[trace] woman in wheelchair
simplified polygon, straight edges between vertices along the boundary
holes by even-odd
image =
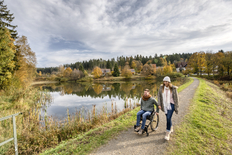
[[[144,131],[146,120],[147,116],[151,115],[154,110],[154,104],[158,107],[158,105],[155,99],[151,97],[151,96],[148,89],[145,89],[144,94],[142,97],[141,102],[141,109],[137,114],[137,122],[135,127],[135,131],[139,133],[137,134],[142,134]],[[141,116],[142,114],[142,125],[140,129],[140,124]],[[159,109],[160,108],[155,108],[157,109],[156,114],[160,113],[159,112]]]

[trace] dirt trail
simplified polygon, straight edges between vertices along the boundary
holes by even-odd
[[[147,138],[146,134],[140,135],[139,135],[135,133],[133,128],[129,128],[128,130],[121,133],[116,137],[110,141],[109,140],[108,144],[104,145],[94,152],[93,152],[89,155],[116,155],[120,154],[121,155],[125,154],[136,155],[153,155],[157,154],[158,155],[163,154],[166,150],[166,149],[168,142],[164,139],[166,127],[166,121],[165,114],[161,111],[159,115],[160,115],[160,120],[159,127],[157,131],[151,132],[150,127],[149,130],[150,135]],[[174,128],[174,133],[175,131],[175,126],[179,124],[186,113],[187,113],[190,102],[194,95],[195,91],[199,84],[199,80],[195,78],[192,84],[188,87],[179,93],[180,104],[179,109],[179,113],[177,116],[174,112],[172,119],[172,121]]]

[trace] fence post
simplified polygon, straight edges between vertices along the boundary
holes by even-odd
[[[18,155],[18,149],[17,142],[17,138],[16,125],[15,115],[13,115],[13,125],[14,139],[15,151],[15,155]]]

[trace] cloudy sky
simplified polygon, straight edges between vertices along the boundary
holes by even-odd
[[[225,51],[232,50],[232,0],[107,0],[26,0],[5,0],[6,5],[15,18],[13,24],[18,25],[17,30],[19,34],[27,36],[31,47],[37,56],[37,67],[44,67],[57,66],[61,64],[72,63],[85,60],[102,58],[106,59],[123,55],[128,56],[140,54],[146,56],[157,54],[187,53],[199,51],[206,51],[211,50],[215,52],[221,49]]]

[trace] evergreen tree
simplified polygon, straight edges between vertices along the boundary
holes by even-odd
[[[114,70],[114,71],[112,75],[115,77],[118,77],[120,73],[118,67],[117,63],[116,65],[115,63]]]
[[[79,69],[81,71],[84,73],[84,68],[82,64],[80,64]]]
[[[13,43],[15,41],[11,38],[9,30],[6,28],[4,28],[0,27],[0,89],[1,89],[5,86],[3,85],[7,86],[9,81],[12,77],[13,72],[14,70],[15,64],[14,60],[15,54],[15,47]]]
[[[106,68],[112,70],[112,66],[109,60],[108,59],[106,66]]]
[[[9,30],[11,34],[11,37],[15,39],[16,37],[17,39],[17,31],[15,29],[17,26],[11,24],[11,23],[13,20],[14,19],[13,14],[10,14],[10,10],[7,10],[7,6],[3,4],[4,2],[4,0],[0,0],[0,27],[2,28],[7,27]]]

